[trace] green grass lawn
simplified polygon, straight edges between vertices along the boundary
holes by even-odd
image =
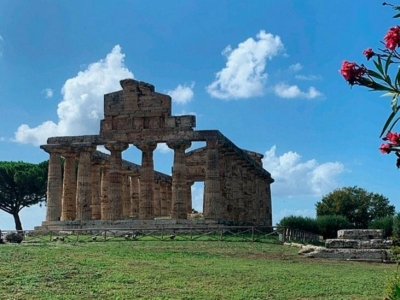
[[[297,249],[275,244],[243,242],[167,241],[111,241],[107,242],[71,243],[58,242],[37,244],[12,244],[0,245],[0,299],[170,299],[335,299],[383,299],[382,289],[385,279],[394,272],[396,265],[311,259],[297,255]]]

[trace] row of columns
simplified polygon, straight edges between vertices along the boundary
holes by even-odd
[[[46,221],[69,220],[117,220],[129,218],[148,220],[160,216],[169,216],[174,219],[186,219],[192,208],[191,187],[194,182],[187,178],[187,169],[184,152],[192,145],[190,141],[183,139],[167,142],[168,147],[174,150],[174,161],[172,175],[172,182],[164,181],[156,181],[154,168],[153,153],[157,145],[153,140],[143,141],[134,145],[142,151],[142,163],[139,173],[122,170],[122,152],[128,148],[128,143],[112,142],[104,145],[111,153],[108,164],[92,160],[92,154],[97,147],[89,143],[81,143],[66,147],[58,145],[45,145],[41,147],[50,154],[48,179],[47,210]],[[221,147],[216,139],[208,139],[206,149],[206,163],[205,167],[203,213],[206,219],[238,221],[270,225],[271,221],[271,204],[270,181],[262,177],[257,170]],[[61,155],[65,159],[63,176],[61,176]],[[76,158],[78,160],[77,175],[76,171]]]
[[[59,145],[45,145],[41,147],[50,154],[48,176],[46,221],[85,220],[97,219],[106,220],[116,220],[134,217],[141,219],[152,219],[158,216],[170,216],[174,218],[186,219],[191,210],[191,192],[186,189],[191,188],[186,179],[185,150],[190,146],[190,142],[186,140],[177,140],[167,144],[175,151],[172,184],[164,180],[156,181],[154,167],[153,152],[158,144],[151,141],[135,144],[142,152],[142,166],[138,174],[128,174],[122,170],[122,152],[128,148],[128,144],[115,142],[104,145],[111,153],[108,165],[92,164],[92,154],[96,149],[94,145],[82,143],[67,147]],[[64,157],[64,172],[62,177],[61,156]],[[76,174],[75,160],[79,160]]]
[[[266,225],[272,225],[271,200],[270,179],[264,177],[252,166],[240,159],[234,154],[219,147],[217,141],[209,140],[207,144],[204,192],[204,205],[203,209],[205,218],[224,220]]]

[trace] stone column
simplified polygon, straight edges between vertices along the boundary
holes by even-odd
[[[167,193],[167,205],[166,203],[167,209],[167,216],[171,216],[172,214],[172,184],[169,182],[168,181],[166,185]]]
[[[187,189],[187,171],[185,159],[185,150],[191,146],[191,141],[184,139],[175,140],[167,142],[168,147],[174,150],[174,163],[172,175],[172,219],[187,219],[187,211],[186,206],[187,197],[186,193]]]
[[[78,171],[77,180],[77,188],[76,201],[77,205],[76,216],[76,220],[82,221],[85,220],[90,220],[92,216],[91,213],[92,189],[92,177],[91,156],[93,151],[95,151],[96,147],[89,143],[83,143],[76,146],[78,147],[79,155]]]
[[[132,174],[130,177],[130,188],[131,198],[131,211],[130,216],[134,218],[138,218],[139,212],[139,199],[140,191],[138,174]]]
[[[130,188],[131,190],[130,183],[130,177],[125,171],[122,175],[122,218],[127,220],[130,216],[131,212],[131,193]]]
[[[167,204],[167,198],[168,194],[167,189],[167,184],[165,180],[161,180],[160,185],[161,206],[161,216],[168,216],[169,214],[169,210]]]
[[[142,151],[142,163],[140,173],[140,188],[139,211],[139,219],[153,219],[153,206],[154,194],[153,190],[154,180],[154,171],[153,152],[156,148],[158,144],[153,141],[149,140],[136,143],[135,142],[135,146]]]
[[[266,204],[266,226],[272,226],[272,208],[271,193],[270,184],[269,182],[265,182],[265,186],[266,200],[265,198]]]
[[[108,195],[109,193],[109,166],[107,165],[103,165],[101,175],[101,220],[108,220],[108,216],[109,212],[111,209],[111,207]]]
[[[76,219],[76,189],[77,185],[76,180],[76,167],[75,163],[76,161],[76,153],[71,152],[67,152],[63,154],[64,160],[64,174],[63,187],[62,202],[62,206],[61,221],[72,220]]]
[[[187,184],[186,201],[186,212],[187,214],[191,214],[192,212],[192,193],[191,188],[194,183],[194,181],[187,181],[186,186]]]
[[[122,176],[121,172],[122,164],[122,152],[128,148],[128,144],[120,142],[110,142],[105,145],[105,148],[111,152],[110,159],[109,182],[109,194],[108,196],[111,208],[108,212],[107,220],[118,220],[122,219]]]
[[[236,163],[238,164],[237,171],[237,181],[236,179],[237,185],[237,194],[238,216],[238,220],[241,221],[245,221],[245,212],[244,214],[245,209],[244,205],[245,189],[245,181],[244,176],[245,178],[245,172],[242,166],[239,162]]]
[[[247,167],[248,178],[247,185],[247,199],[245,203],[247,220],[252,223],[254,224],[256,220],[255,217],[254,208],[253,201],[254,203],[256,197],[255,182],[255,175],[253,171],[250,167]]]
[[[219,166],[218,144],[218,140],[207,140],[207,149],[206,166],[204,188],[204,209],[203,211],[205,219],[219,219],[221,214],[221,198]]]
[[[92,198],[91,205],[92,219],[95,220],[100,220],[101,218],[101,190],[100,186],[101,180],[100,164],[92,164]]]
[[[242,192],[243,190],[242,196],[241,203],[239,203],[241,209],[240,214],[240,220],[245,222],[247,223],[251,222],[250,218],[249,217],[249,200],[251,196],[250,195],[251,192],[249,186],[251,181],[249,172],[246,165],[244,163],[242,166]]]
[[[154,210],[154,216],[157,217],[161,216],[161,197],[160,182],[159,180],[155,180],[154,185],[154,200],[153,204]]]
[[[47,200],[46,221],[59,221],[61,216],[61,209],[62,205],[61,201],[62,195],[62,177],[61,158],[61,154],[63,151],[63,149],[57,146],[48,145],[44,145],[40,147],[50,154],[48,171],[47,194]]]
[[[238,216],[239,212],[238,207],[238,200],[237,196],[238,192],[237,177],[237,171],[236,158],[232,156],[230,160],[231,164],[231,174],[230,183],[231,191],[230,196],[231,200],[230,201],[232,206],[231,219],[231,220],[238,221]]]

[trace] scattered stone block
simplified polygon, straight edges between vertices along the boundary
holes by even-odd
[[[6,241],[10,243],[21,243],[23,240],[23,236],[17,233],[10,233],[5,236]]]

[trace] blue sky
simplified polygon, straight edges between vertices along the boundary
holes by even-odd
[[[264,154],[264,166],[276,180],[272,187],[274,224],[286,215],[315,216],[315,203],[336,188],[355,185],[387,196],[400,212],[398,184],[400,172],[395,168],[395,156],[379,154],[379,133],[390,111],[390,99],[358,87],[350,88],[338,72],[343,60],[366,63],[361,52],[368,47],[377,48],[389,27],[397,24],[391,9],[381,5],[382,1],[327,1],[323,0],[281,1],[210,1],[132,1],[25,1],[0,1],[0,160],[38,163],[49,158],[39,147],[49,136],[97,134],[103,111],[102,94],[120,89],[119,80],[130,77],[153,84],[158,92],[171,94],[173,101],[173,114],[196,114],[198,129],[218,129],[239,147]],[[23,228],[28,229],[43,222],[45,208],[37,206],[21,210]],[[161,144],[155,153],[156,170],[170,173],[173,157]],[[14,223],[10,215],[0,211],[0,229],[14,229]],[[123,153],[123,158],[140,164],[139,150],[132,147]],[[201,208],[202,186],[196,183],[193,191],[195,208]]]

